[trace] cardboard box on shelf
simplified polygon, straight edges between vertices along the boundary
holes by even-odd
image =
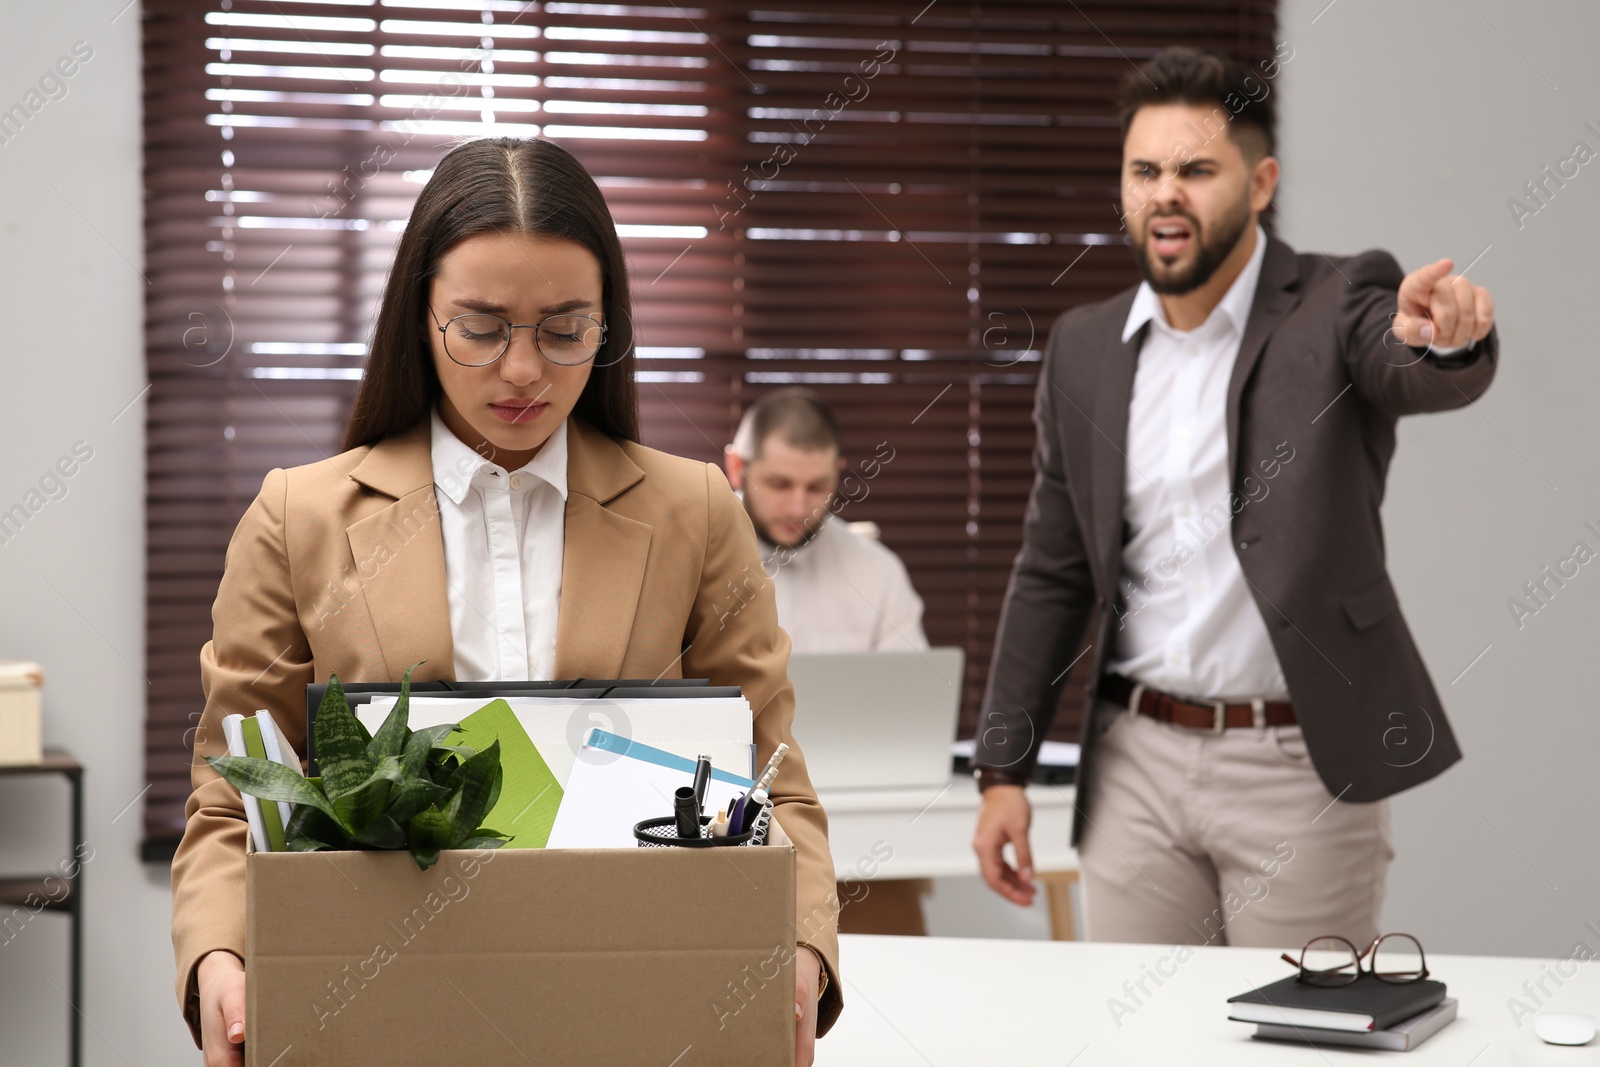
[[[0,765],[24,765],[41,763],[42,757],[41,699],[42,671],[38,664],[22,660],[0,660]]]
[[[795,852],[791,844],[760,847],[446,851],[426,873],[404,852],[257,853],[247,857],[247,1063],[252,1067],[303,1067],[468,1063],[721,1065],[794,1063]]]

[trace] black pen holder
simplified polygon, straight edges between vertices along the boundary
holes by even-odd
[[[671,816],[645,820],[635,824],[633,832],[640,847],[683,847],[698,848],[755,845],[764,845],[771,818],[772,803],[762,806],[750,829],[740,834],[714,838],[711,833],[712,816],[700,816],[700,836],[693,838],[679,837],[675,818]]]

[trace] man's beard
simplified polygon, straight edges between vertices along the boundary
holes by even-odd
[[[1208,282],[1242,238],[1250,221],[1248,193],[1240,199],[1236,211],[1219,219],[1214,234],[1207,228],[1202,228],[1194,216],[1181,212],[1175,214],[1185,219],[1194,234],[1195,254],[1189,266],[1175,274],[1168,272],[1158,276],[1148,248],[1152,238],[1150,225],[1146,226],[1143,241],[1132,243],[1133,253],[1143,278],[1155,292],[1165,295],[1185,295]],[[1172,212],[1162,217],[1172,217]]]
[[[763,544],[777,548],[786,547],[793,551],[803,547],[816,537],[822,527],[825,516],[819,514],[813,517],[817,520],[813,523],[808,523],[800,540],[790,546],[784,546],[772,536],[768,527],[760,520],[751,507],[748,492],[742,494],[742,502],[758,537]]]

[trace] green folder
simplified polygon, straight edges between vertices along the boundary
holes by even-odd
[[[270,851],[277,852],[286,851],[285,829],[278,802],[248,797],[245,802],[257,804]],[[240,725],[241,736],[244,742],[247,756],[264,760],[268,759],[261,733],[261,723],[253,716],[243,716]]]
[[[448,743],[483,749],[499,739],[503,776],[501,792],[494,807],[486,816],[482,826],[511,835],[507,848],[540,848],[545,847],[564,792],[556,778],[504,699],[497,699],[462,719],[457,730],[449,736]]]

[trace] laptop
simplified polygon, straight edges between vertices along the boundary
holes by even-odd
[[[819,789],[870,789],[941,786],[952,780],[951,744],[955,740],[964,681],[964,651],[954,646],[920,651],[792,654],[788,672],[796,692],[794,731],[815,787]]]

